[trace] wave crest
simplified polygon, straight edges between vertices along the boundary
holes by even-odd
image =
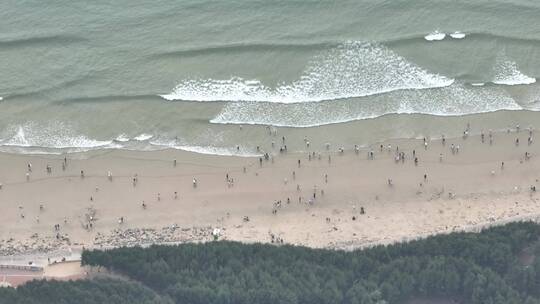
[[[524,74],[520,71],[517,63],[507,58],[504,54],[498,55],[494,69],[495,73],[493,83],[503,85],[513,85],[532,84],[536,82],[535,78],[528,76]]]
[[[266,86],[257,80],[247,80],[237,77],[228,80],[200,79],[196,80],[188,79],[176,86],[170,94],[160,95],[167,100],[200,101],[256,101],[284,103],[317,102],[321,101],[373,95],[406,89],[421,89],[443,87],[451,85],[455,80],[436,74],[430,73],[405,59],[386,47],[379,44],[375,44],[359,42],[348,42],[320,54],[312,59],[299,79],[289,84],[282,84],[273,89]]]
[[[102,140],[92,139],[85,136],[76,134],[68,127],[61,123],[56,122],[45,125],[39,125],[35,123],[29,123],[22,125],[16,125],[5,130],[3,136],[4,140],[0,141],[1,146],[21,147],[30,148],[34,147],[56,149],[76,149],[82,151],[97,148],[101,148],[114,147],[111,140]]]
[[[411,114],[415,113],[445,116],[461,115],[490,112],[500,110],[518,110],[523,108],[503,89],[495,87],[474,87],[456,84],[448,87],[424,90],[411,90],[395,92],[377,96],[331,102],[311,103],[283,104],[252,102],[235,102],[227,104],[217,116],[210,121],[211,123],[226,124],[256,124],[289,127],[310,127],[373,118],[389,114]]]
[[[439,41],[443,40],[446,36],[446,34],[441,32],[437,30],[425,36],[424,39],[428,41]]]
[[[450,34],[450,36],[451,38],[456,39],[462,39],[466,37],[466,34],[459,31],[456,31]]]

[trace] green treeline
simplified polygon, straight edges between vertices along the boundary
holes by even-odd
[[[99,303],[128,303],[121,296],[137,298],[133,303],[209,303],[254,304],[303,303],[307,304],[328,303],[403,303],[414,297],[432,297],[454,299],[462,303],[471,304],[483,303],[520,304],[540,303],[540,257],[540,225],[528,222],[491,228],[480,233],[456,233],[431,237],[422,240],[349,252],[306,248],[284,245],[242,244],[234,242],[215,242],[204,244],[187,244],[175,246],[154,246],[147,248],[122,248],[106,251],[84,251],[82,259],[85,265],[102,266],[127,276],[148,288],[135,288],[136,283],[109,280],[106,284],[117,283],[116,293],[101,286],[103,281],[82,281],[74,283],[32,283],[18,289],[0,289],[0,303],[5,294],[12,297],[10,303],[98,303],[87,301],[62,301],[62,288],[48,285],[65,284],[65,290],[74,290],[72,295],[82,296],[84,288],[92,288],[95,297],[102,293],[107,295],[107,301]],[[31,299],[44,299],[39,295],[45,292],[51,297],[58,291],[57,302],[31,302]],[[521,255],[525,248],[528,253],[526,259]],[[136,296],[130,295],[134,288],[139,292]]]
[[[38,280],[32,281],[16,289],[12,288],[0,288],[0,303],[13,304],[76,304],[98,304],[107,303],[130,304],[136,303],[149,304],[172,304],[173,302],[159,296],[152,290],[138,283],[132,283],[124,280],[102,279],[97,279],[93,280],[83,280],[63,282]]]

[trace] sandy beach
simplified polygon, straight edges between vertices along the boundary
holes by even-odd
[[[268,135],[268,141],[279,143],[269,153],[269,158],[211,156],[175,150],[146,152],[117,150],[53,156],[0,154],[0,205],[0,254],[3,262],[22,256],[45,263],[45,257],[55,260],[86,248],[105,248],[126,245],[210,241],[217,232],[219,239],[247,242],[273,242],[319,247],[348,249],[417,238],[433,234],[464,230],[468,231],[516,220],[540,220],[540,201],[531,187],[539,187],[540,170],[539,145],[534,141],[535,131],[513,129],[508,132],[492,133],[492,145],[486,130],[483,143],[480,135],[434,140],[413,139],[395,140],[361,148],[345,147],[342,153],[339,146],[306,147],[306,153],[279,152],[280,134]],[[404,152],[404,160],[395,158]]]

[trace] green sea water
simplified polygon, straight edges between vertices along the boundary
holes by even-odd
[[[304,136],[309,136],[317,148],[330,140],[340,145],[367,144],[386,139],[460,134],[466,123],[471,123],[475,131],[488,128],[499,129],[515,124],[540,126],[540,86],[535,82],[540,72],[540,2],[524,0],[500,1],[379,1],[252,1],[244,0],[214,1],[168,1],[26,1],[4,0],[0,5],[0,150],[21,153],[60,153],[112,148],[143,150],[174,148],[207,153],[252,155],[257,144],[269,151],[273,133],[291,138],[290,149],[301,150]]]

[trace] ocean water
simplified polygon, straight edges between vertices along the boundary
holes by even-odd
[[[466,123],[471,123],[475,131],[488,128],[501,129],[514,124],[540,126],[540,85],[536,80],[540,75],[540,2],[529,0],[414,1],[358,0],[326,1],[322,0],[280,1],[235,0],[219,1],[198,0],[114,1],[25,1],[3,0],[0,4],[0,150],[18,153],[61,153],[105,149],[147,150],[173,148],[203,153],[255,155],[257,145],[269,151],[271,141],[281,142],[281,136],[287,136],[291,150],[302,150],[304,135],[319,147],[329,141],[341,145],[365,145],[386,139],[460,134]]]

